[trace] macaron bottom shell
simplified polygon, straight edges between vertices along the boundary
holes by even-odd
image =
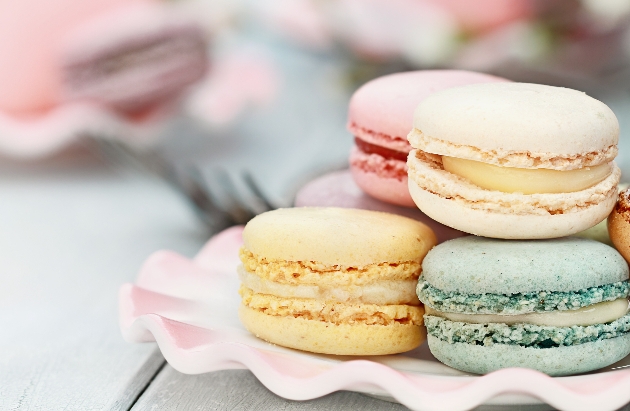
[[[420,210],[433,219],[443,224],[465,232],[480,236],[507,239],[539,239],[563,237],[580,232],[594,226],[606,218],[614,206],[616,199],[616,192],[612,192],[603,200],[590,206],[577,211],[559,214],[517,214],[489,211],[470,207],[461,202],[435,194],[422,188],[410,178],[408,182],[410,195]]]
[[[373,197],[382,201],[393,204],[406,207],[414,207],[415,204],[408,191],[408,182],[406,162],[400,159],[394,158],[386,158],[378,154],[364,152],[357,147],[354,147],[349,158],[350,168],[353,178],[356,183],[364,192]]]
[[[241,305],[239,309],[239,317],[243,325],[257,337],[269,342],[290,348],[317,353],[341,355],[383,355],[399,353],[411,350],[419,346],[426,339],[426,329],[417,325],[409,324],[374,325],[358,324],[337,324],[301,318],[276,316],[268,315],[256,310]]]
[[[377,170],[367,170],[351,166],[352,175],[357,185],[367,194],[379,200],[389,203],[405,207],[416,207],[408,189],[408,177],[404,176],[399,179],[380,175]]]
[[[498,344],[487,346],[459,342],[450,343],[431,335],[427,338],[431,353],[441,362],[456,369],[476,374],[484,374],[504,368],[515,367],[523,367],[537,370],[552,376],[559,376],[582,373],[605,367],[618,361],[630,354],[630,332],[618,337],[569,346],[546,348],[523,347],[518,345]]]

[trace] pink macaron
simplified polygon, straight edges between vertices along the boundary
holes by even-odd
[[[311,181],[302,187],[296,195],[294,205],[298,207],[312,206],[317,207],[330,207],[353,208],[385,212],[400,215],[418,220],[431,228],[435,234],[439,243],[455,238],[463,236],[467,234],[434,221],[417,208],[402,207],[381,201],[367,195],[356,185],[349,170],[343,170],[326,174]]]
[[[452,70],[425,70],[392,74],[375,79],[365,84],[355,92],[350,101],[348,119],[348,130],[355,136],[355,144],[349,158],[352,175],[357,185],[369,195],[385,202],[407,207],[416,207],[408,191],[406,158],[411,149],[406,137],[412,127],[414,110],[419,103],[433,93],[444,89],[476,83],[499,82],[510,81],[502,78],[475,72]]]

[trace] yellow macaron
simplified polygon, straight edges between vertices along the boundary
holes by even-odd
[[[312,352],[343,355],[378,355],[402,352],[415,348],[425,339],[421,326],[424,311],[415,294],[415,286],[421,271],[421,261],[437,241],[430,228],[412,219],[380,212],[353,209],[305,207],[274,210],[257,216],[248,223],[243,234],[244,244],[240,254],[242,264],[239,268],[242,302],[239,311],[240,320],[248,330],[260,338],[279,345]]]

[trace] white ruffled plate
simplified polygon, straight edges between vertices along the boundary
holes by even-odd
[[[498,406],[525,406],[529,409],[546,408],[548,404],[558,409],[584,411],[618,409],[630,401],[630,368],[630,356],[606,369],[584,375],[553,378],[533,370],[515,368],[502,370],[483,376],[468,375],[441,364],[431,356],[425,344],[414,351],[397,355],[365,357],[344,357],[313,354],[284,348],[259,340],[244,329],[237,316],[239,282],[236,271],[243,227],[232,227],[213,237],[193,260],[168,251],[159,251],[147,259],[135,284],[124,284],[120,291],[120,323],[124,338],[131,342],[156,341],[169,364],[182,373],[196,374],[226,369],[247,368],[272,392],[287,399],[302,400],[317,398],[338,390],[351,390],[395,400],[414,410],[467,410],[483,404]]]

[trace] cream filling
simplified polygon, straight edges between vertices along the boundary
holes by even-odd
[[[399,280],[382,280],[359,286],[355,285],[341,286],[331,286],[308,284],[293,285],[280,283],[269,280],[247,271],[241,264],[238,268],[238,274],[243,285],[257,293],[274,295],[279,297],[316,299],[326,301],[351,302],[355,301],[367,304],[385,305],[402,304],[418,305],[419,301],[416,295],[415,290],[417,279]]]
[[[611,162],[595,166],[563,171],[547,169],[533,169],[505,167],[477,161],[446,156],[442,156],[442,162],[444,170],[464,178],[481,188],[509,193],[519,192],[524,194],[577,192],[596,185],[612,173],[613,167]]]
[[[428,306],[424,306],[426,315],[438,316],[452,321],[481,324],[490,323],[501,323],[510,325],[524,323],[544,326],[563,327],[568,327],[576,325],[581,326],[586,326],[611,322],[626,315],[630,310],[630,302],[625,298],[612,301],[599,303],[575,310],[569,310],[513,315],[448,313],[435,310]]]

